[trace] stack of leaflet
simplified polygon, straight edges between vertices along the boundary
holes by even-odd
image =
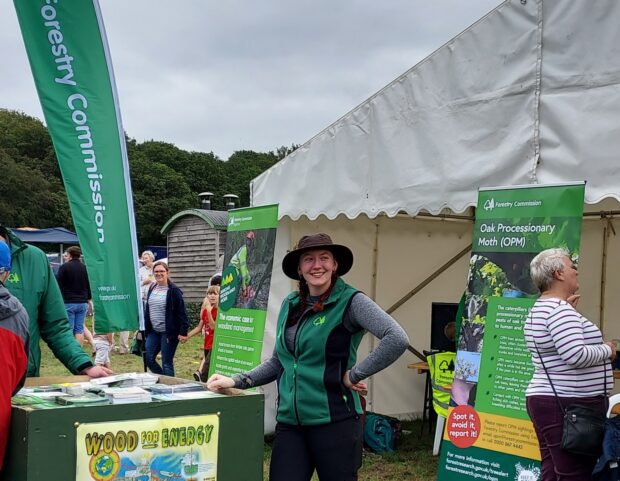
[[[155,384],[159,381],[159,376],[149,373],[126,373],[93,379],[89,382],[101,386],[119,387],[150,386]]]
[[[203,384],[190,382],[190,383],[177,384],[173,385],[159,384],[154,385],[149,388],[153,395],[153,399],[157,401],[172,401],[188,399],[201,399],[216,396],[216,394],[206,390]]]
[[[88,387],[89,383],[78,383],[72,384],[68,383],[64,384],[51,386],[43,386],[28,388],[23,388],[13,397],[11,402],[13,406],[26,406],[32,409],[46,409],[62,407],[81,406],[93,406],[111,403],[107,398],[86,392],[84,388]]]
[[[138,386],[133,386],[131,387],[118,387],[104,388],[103,392],[108,400],[113,404],[124,404],[146,402],[151,402],[152,398],[150,393],[144,389]]]
[[[61,407],[57,403],[58,396],[54,397],[46,396],[41,397],[36,395],[33,393],[22,393],[20,390],[11,400],[12,406],[26,407],[30,409],[51,409]],[[62,394],[61,392],[56,394]]]
[[[148,388],[153,394],[174,394],[184,392],[192,392],[205,391],[205,388],[203,384],[192,382],[188,383],[178,384],[171,385],[165,384],[157,384],[153,385]]]
[[[73,396],[59,397],[55,400],[59,405],[66,406],[82,407],[85,406],[93,406],[110,404],[110,400],[108,398],[100,396],[94,394],[84,393],[86,394]]]
[[[164,394],[153,394],[152,399],[158,401],[173,401],[184,400],[203,399],[224,396],[220,394],[206,390],[201,391],[181,392],[174,393]]]

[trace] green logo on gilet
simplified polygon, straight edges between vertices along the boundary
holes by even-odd
[[[326,317],[324,314],[323,316],[316,318],[313,322],[313,323],[315,326],[319,326],[323,325],[326,321]]]
[[[11,273],[7,279],[7,282],[14,284],[19,283],[20,281],[20,279],[17,273]]]

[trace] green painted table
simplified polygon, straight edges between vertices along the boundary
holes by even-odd
[[[244,393],[239,395],[221,396],[212,398],[144,403],[34,410],[27,407],[12,407],[11,430],[4,473],[0,476],[1,481],[93,481],[89,475],[76,478],[76,448],[78,426],[87,423],[109,422],[113,430],[115,421],[157,419],[214,414],[219,415],[219,431],[217,448],[217,481],[262,481],[264,398],[262,394]],[[196,481],[213,480],[213,476],[203,477],[199,474],[192,478]],[[41,385],[50,383],[49,379],[41,378],[34,381]],[[168,378],[173,383],[187,381]],[[112,477],[110,481],[130,479]],[[64,382],[74,379],[65,377]],[[51,382],[60,382],[56,378]]]

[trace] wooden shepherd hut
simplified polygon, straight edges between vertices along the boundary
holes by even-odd
[[[161,231],[167,237],[168,255],[168,262],[173,282],[181,288],[186,302],[202,302],[211,276],[217,272],[219,258],[225,253],[228,212],[202,209],[189,209],[176,214],[166,222]]]

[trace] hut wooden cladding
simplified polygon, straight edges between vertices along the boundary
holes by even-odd
[[[226,242],[227,212],[193,209],[178,213],[167,222],[162,229],[162,233],[167,235],[168,261],[172,281],[182,289],[186,302],[201,302],[204,298],[210,277],[216,272],[220,256],[224,255]]]

